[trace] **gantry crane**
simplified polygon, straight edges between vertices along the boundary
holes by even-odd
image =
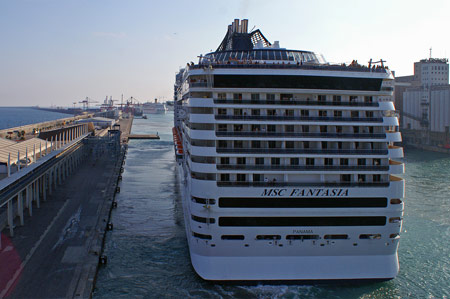
[[[97,103],[99,102],[91,99],[92,98],[86,97],[86,99],[82,101],[78,102],[83,104],[83,110],[89,110],[89,104],[92,103]]]

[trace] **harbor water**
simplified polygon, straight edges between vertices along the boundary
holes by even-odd
[[[0,107],[0,130],[10,128],[36,123],[44,122],[58,119],[71,117],[71,115],[62,113],[48,111],[36,109],[29,107]]]
[[[178,190],[172,141],[173,112],[163,115],[149,115],[149,119],[134,119],[133,134],[159,134],[162,140],[130,140],[120,193],[117,194],[118,207],[112,212],[113,231],[108,232],[104,251],[108,258],[108,264],[99,269],[94,298],[307,298],[450,298],[450,183],[450,155],[410,150],[406,151],[406,207],[399,251],[400,272],[397,278],[386,282],[355,285],[273,285],[269,284],[252,286],[236,284],[221,284],[206,282],[199,278],[191,267],[185,234],[181,200]],[[0,129],[66,117],[68,115],[26,108],[0,108]]]
[[[450,156],[441,154],[406,150],[406,167],[407,193],[404,221],[399,250],[400,274],[396,279],[387,282],[352,285],[333,284],[329,285],[255,285],[225,284],[205,282],[197,276],[191,267],[185,234],[181,200],[177,184],[171,132],[173,113],[162,115],[149,115],[149,119],[135,119],[131,133],[153,134],[158,132],[162,140],[130,140],[121,189],[121,193],[117,194],[118,207],[112,212],[113,231],[107,234],[105,253],[108,257],[108,264],[100,268],[94,298],[292,298],[450,298],[450,184]]]

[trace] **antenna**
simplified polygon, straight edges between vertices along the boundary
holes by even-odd
[[[430,49],[430,60],[432,57],[432,47],[430,47],[429,51]]]

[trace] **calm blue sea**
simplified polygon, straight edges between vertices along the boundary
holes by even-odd
[[[203,281],[191,269],[185,234],[180,195],[178,191],[171,132],[173,113],[162,115],[149,115],[148,119],[134,119],[133,133],[158,133],[162,140],[132,140],[130,143],[121,185],[121,193],[117,194],[118,207],[113,212],[114,231],[108,233],[105,252],[108,257],[108,264],[100,269],[94,298],[320,298],[450,298],[450,156],[430,152],[406,151],[406,165],[407,195],[403,229],[399,248],[400,274],[396,279],[387,282],[358,285],[262,285],[254,286],[215,284]],[[44,111],[29,110],[24,108],[0,108],[0,129],[3,125],[5,113],[16,111],[19,118],[23,117],[30,123],[41,121],[33,116]]]
[[[64,118],[70,117],[70,114],[66,114],[35,109],[28,107],[0,107],[0,130],[25,125],[42,122]]]

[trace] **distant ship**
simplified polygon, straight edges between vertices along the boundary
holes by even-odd
[[[168,109],[164,103],[158,103],[158,101],[156,98],[153,103],[149,102],[147,102],[141,105],[144,114],[155,114],[166,113]]]
[[[169,112],[170,111],[174,111],[174,101],[166,101],[166,106]]]
[[[217,281],[314,280],[393,279],[399,272],[397,252],[402,224],[405,181],[396,175],[404,172],[403,149],[393,144],[401,141],[393,100],[394,77],[382,60],[375,65],[363,66],[354,61],[350,64],[331,65],[320,55],[313,52],[280,48],[279,42],[270,43],[258,29],[248,33],[248,20],[235,20],[228,28],[226,35],[216,51],[200,57],[198,64],[191,62],[175,76],[174,143],[178,165],[187,237],[192,265],[201,278]]]

